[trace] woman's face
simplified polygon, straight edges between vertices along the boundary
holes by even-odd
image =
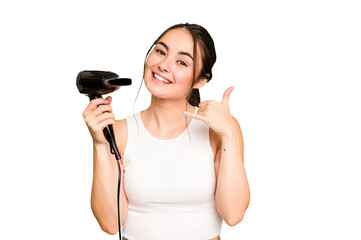
[[[149,55],[145,65],[144,76],[145,84],[152,95],[159,98],[173,99],[174,100],[185,99],[188,95],[191,89],[194,75],[193,72],[193,38],[187,30],[179,28],[168,31],[157,43]]]

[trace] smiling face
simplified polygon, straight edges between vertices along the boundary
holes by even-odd
[[[186,99],[192,87],[194,77],[193,46],[194,43],[191,35],[186,29],[178,28],[169,31],[157,42],[149,55],[145,65],[144,74],[144,78],[146,86],[152,95],[158,98],[177,99]],[[198,88],[204,85],[203,81],[198,81],[193,87]]]

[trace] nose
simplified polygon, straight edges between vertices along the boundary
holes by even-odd
[[[162,72],[169,72],[168,67],[166,65],[162,64],[163,65],[159,65],[159,70]]]
[[[170,70],[170,64],[168,59],[164,59],[163,61],[159,63],[158,67],[161,72],[169,72]]]

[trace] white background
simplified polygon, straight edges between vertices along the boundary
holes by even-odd
[[[245,146],[245,164],[251,190],[251,202],[243,221],[233,228],[223,224],[221,239],[361,239],[361,177],[360,173],[361,149],[360,83],[361,79],[361,9],[356,1],[322,1],[318,0],[290,1],[209,1],[89,1],[17,1],[1,1],[0,8],[1,37],[0,41],[1,79],[0,224],[0,239],[118,239],[101,231],[91,211],[90,198],[92,175],[92,149],[91,138],[81,115],[89,100],[78,92],[74,82],[78,72],[84,70],[108,70],[133,79],[133,86],[122,88],[113,95],[113,106],[117,120],[133,113],[133,102],[141,80],[144,57],[151,44],[166,27],[182,22],[199,23],[209,30],[215,41],[218,57],[214,70],[214,78],[201,91],[202,99],[221,100],[224,90],[230,86],[236,87],[231,96],[231,112],[238,120],[243,130]],[[149,99],[144,85],[134,111],[148,107]]]

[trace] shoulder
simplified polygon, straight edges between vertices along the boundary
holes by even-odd
[[[215,156],[217,152],[219,147],[221,144],[221,139],[220,135],[210,128],[209,127],[209,132],[210,144],[214,154]]]
[[[115,124],[113,125],[116,142],[118,148],[122,157],[124,154],[124,152],[127,141],[128,130],[127,127],[127,119],[125,118],[126,119],[116,120],[115,119]],[[122,159],[121,160],[122,162]]]
[[[115,120],[116,123],[114,127],[118,130],[122,130],[121,131],[127,130],[127,119],[125,118],[120,120]]]
[[[215,156],[217,152],[220,147],[221,147],[222,143],[222,139],[220,135],[210,128],[209,131],[210,143]],[[232,116],[234,126],[236,130],[237,135],[240,136],[241,140],[242,140],[241,143],[243,146],[243,136],[241,128],[239,123],[236,118]]]
[[[237,132],[239,134],[242,136],[243,135],[242,132],[240,125],[236,118],[232,116],[233,122]]]

